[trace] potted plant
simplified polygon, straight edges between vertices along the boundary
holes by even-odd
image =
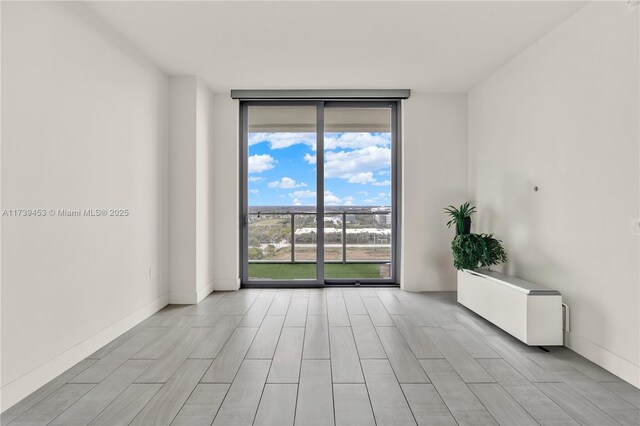
[[[459,270],[466,269],[472,270],[481,267],[488,267],[501,263],[506,262],[507,256],[500,240],[496,239],[492,234],[470,234],[456,235],[451,246],[454,259],[454,267]]]
[[[451,205],[443,210],[452,218],[446,223],[449,228],[454,224],[456,227],[456,235],[461,235],[470,234],[471,226],[471,215],[476,212],[476,208],[469,201],[456,208]]]

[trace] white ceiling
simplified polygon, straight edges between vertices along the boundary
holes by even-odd
[[[163,1],[119,2],[88,2],[90,8],[170,75],[198,75],[213,91],[225,91],[230,89],[405,88],[423,91],[466,92],[583,6],[583,1],[508,1],[486,2],[479,1],[373,2],[333,2],[329,1],[275,2],[260,1],[210,2]]]

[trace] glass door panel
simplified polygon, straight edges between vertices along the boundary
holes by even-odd
[[[324,276],[330,280],[390,280],[393,274],[392,237],[393,228],[392,205],[392,107],[353,107],[331,106],[324,109]]]
[[[245,110],[246,144],[245,188],[246,192],[246,219],[245,256],[246,260],[244,277],[250,282],[274,282],[305,280],[318,281],[317,266],[317,169],[314,161],[317,139],[317,105],[248,105]]]

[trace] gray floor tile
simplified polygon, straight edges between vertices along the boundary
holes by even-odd
[[[364,379],[362,373],[358,354],[351,327],[329,327],[332,376],[333,383],[364,383]]]
[[[285,317],[280,315],[276,316],[267,316],[262,323],[247,353],[246,357],[252,359],[272,359],[274,355],[284,322]]]
[[[258,328],[246,327],[238,327],[222,349],[207,371],[202,381],[206,383],[232,383],[237,372],[257,332]]]
[[[87,425],[122,393],[141,374],[154,362],[151,360],[129,360],[93,388],[75,403],[49,424],[62,426],[81,425]]]
[[[37,403],[32,407],[13,421],[10,425],[22,425],[27,426],[46,425],[48,424],[92,389],[96,385],[92,384],[65,384],[48,396]]]
[[[161,329],[146,328],[118,347],[78,375],[69,382],[74,383],[99,383],[124,363],[131,358],[142,348],[160,334]]]
[[[285,426],[294,424],[294,420],[297,397],[298,384],[267,384],[264,389],[255,420],[254,425],[259,426]]]
[[[480,365],[474,358],[463,349],[463,347],[447,334],[446,331],[440,328],[428,327],[424,327],[423,329],[433,342],[440,352],[465,382],[469,383],[490,382],[495,381]]]
[[[74,366],[40,388],[2,413],[0,418],[0,422],[3,426],[9,423],[25,412],[39,402],[57,390],[74,377],[81,373],[96,362],[96,359],[85,359]]]
[[[566,412],[583,425],[612,425],[618,423],[565,383],[537,383],[534,385],[544,393]]]
[[[442,354],[441,354],[426,333],[407,315],[392,315],[392,318],[397,327],[414,354],[418,358],[443,358]]]
[[[161,388],[162,384],[132,384],[123,392],[104,410],[89,424],[91,425],[110,426],[129,425],[133,420]]]
[[[428,383],[429,379],[411,350],[396,327],[376,327],[376,330],[387,356],[400,383]]]
[[[251,425],[255,417],[271,362],[270,360],[245,360],[242,364],[239,370],[236,378],[233,382],[214,420],[213,425],[229,426],[234,425]]]
[[[354,326],[352,329],[360,359],[381,359],[388,358],[380,342],[377,332],[373,326]]]
[[[382,303],[377,297],[363,297],[362,299],[364,303],[370,318],[374,326],[378,327],[387,326],[395,326],[395,324],[387,312]]]
[[[307,320],[303,353],[303,359],[330,359],[329,340],[329,330],[327,315],[308,315]]]
[[[158,391],[149,402],[132,421],[130,425],[144,425],[155,426],[168,425],[172,422],[199,382],[210,363],[210,360],[194,359],[187,359],[170,378]]]
[[[417,425],[394,373],[388,360],[362,360],[362,366],[376,422],[378,426],[388,425],[392,426]]]
[[[367,389],[364,384],[334,384],[333,389],[334,393],[335,421],[337,426],[363,425],[362,426],[377,424],[375,422]]]
[[[205,358],[212,359],[216,357],[233,333],[241,320],[242,316],[219,316],[213,327],[208,329],[207,333],[194,350],[190,353],[189,358]]]
[[[458,424],[463,425],[496,425],[495,420],[446,360],[421,360],[420,362],[431,379],[434,386],[451,412]]]
[[[349,316],[348,315],[344,299],[340,298],[333,297],[327,299],[328,321],[330,326],[350,326]]]
[[[419,426],[426,425],[457,425],[454,419],[446,405],[432,384],[403,384],[401,387],[408,402],[411,410]]]
[[[267,313],[273,300],[275,296],[275,293],[269,292],[263,292],[256,300],[243,318],[239,325],[247,327],[259,327]]]
[[[504,425],[535,425],[539,424],[498,384],[492,383],[478,383],[474,384],[469,384],[469,386],[476,396],[499,424]]]
[[[298,383],[301,363],[305,330],[300,327],[283,327],[267,380],[268,383]]]
[[[286,316],[284,326],[287,327],[304,327],[306,323],[307,312],[308,304],[308,298],[292,298]]]
[[[295,425],[315,425],[322,426],[334,424],[334,414],[330,360],[303,360],[302,364],[295,418]]]
[[[173,426],[207,426],[211,425],[230,386],[229,384],[204,384],[202,383],[197,385],[193,392],[189,397],[171,424]]]

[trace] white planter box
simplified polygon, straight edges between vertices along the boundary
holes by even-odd
[[[548,289],[530,282],[496,272],[483,270],[473,271],[458,271],[458,302],[504,330],[528,345],[537,346],[563,346],[562,313],[562,295],[556,290]]]

